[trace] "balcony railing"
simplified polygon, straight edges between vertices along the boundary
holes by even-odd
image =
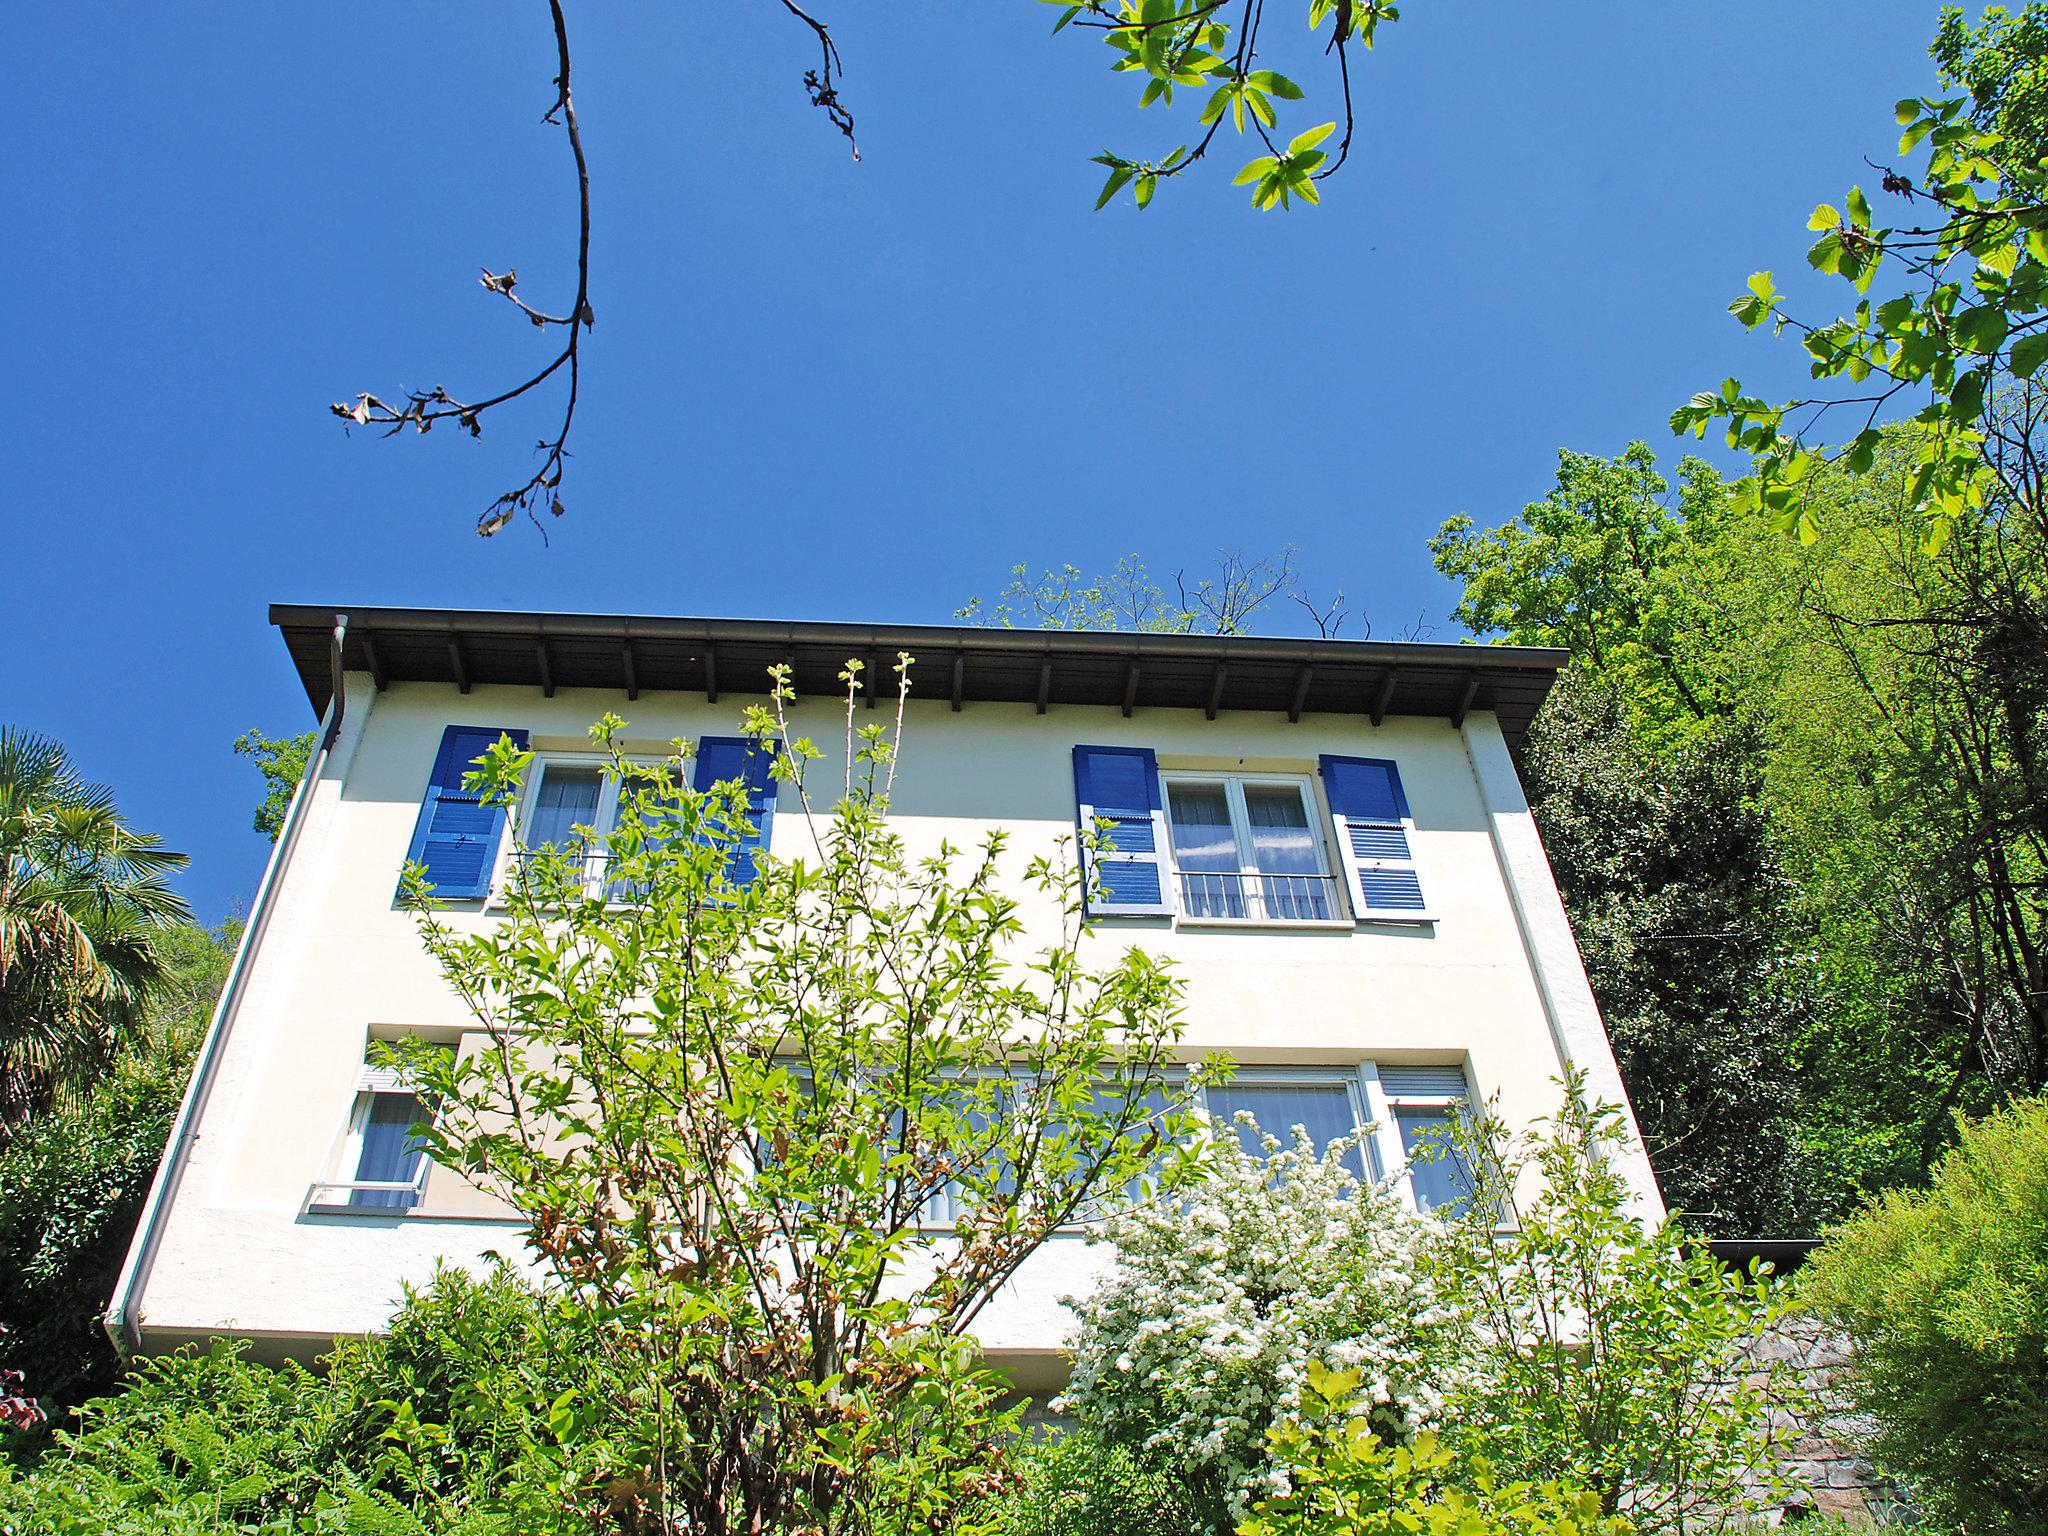
[[[403,1181],[341,1180],[316,1182],[312,1187],[307,1202],[308,1210],[338,1210],[342,1209],[401,1212],[418,1204],[424,1188],[429,1165],[423,1158],[420,1170],[412,1179]]]
[[[1337,918],[1337,876],[1318,874],[1274,874],[1175,870],[1182,915],[1195,919],[1276,923],[1326,921]]]

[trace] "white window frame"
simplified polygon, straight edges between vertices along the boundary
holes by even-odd
[[[603,840],[615,829],[625,781],[611,770],[612,759],[602,754],[555,751],[537,753],[516,802],[507,835],[503,836],[491,887],[490,905],[503,907],[517,861],[529,852],[524,840],[524,829],[547,772],[556,768],[596,768],[600,775],[600,790],[592,824],[593,839],[584,856],[583,890],[588,896],[604,892],[609,883]],[[694,760],[682,761],[671,758],[629,758],[632,766],[649,767],[666,762],[676,772],[678,787],[689,787],[689,769]],[[606,897],[614,905],[630,905],[615,893]]]
[[[600,779],[599,796],[591,823],[593,840],[585,852],[582,887],[586,894],[596,894],[603,886],[605,861],[601,842],[615,823],[619,804],[621,779],[609,770],[611,760],[595,753],[537,753],[514,810],[510,835],[506,837],[493,890],[502,900],[517,862],[531,852],[524,840],[525,830],[547,774],[554,769],[596,769]]]
[[[1331,819],[1322,803],[1315,777],[1306,774],[1233,772],[1177,769],[1161,771],[1165,852],[1178,924],[1190,926],[1352,928],[1357,924],[1348,909],[1347,881],[1336,873],[1328,838]],[[1318,871],[1312,876],[1267,875],[1257,869],[1255,846],[1244,789],[1250,785],[1288,785],[1301,796],[1307,833],[1316,852]],[[1239,862],[1236,871],[1181,871],[1173,841],[1173,792],[1177,785],[1223,788]],[[1294,878],[1315,880],[1327,892],[1328,914],[1323,917],[1272,916],[1264,912],[1265,887],[1257,882]],[[1182,881],[1207,875],[1239,882],[1246,916],[1191,915]]]
[[[1343,1066],[1319,1067],[1280,1067],[1239,1067],[1225,1086],[1322,1087],[1345,1086],[1353,1120],[1352,1135],[1357,1136],[1371,1122],[1369,1098],[1364,1090],[1362,1070]],[[1376,1129],[1373,1135],[1362,1137],[1359,1144],[1369,1183],[1384,1178],[1388,1164]],[[1209,1106],[1206,1089],[1198,1098],[1202,1114],[1214,1126],[1226,1125]],[[1277,1137],[1287,1145],[1293,1127],[1259,1125],[1260,1133]]]
[[[361,1165],[364,1135],[375,1101],[381,1097],[417,1097],[417,1089],[404,1083],[393,1069],[366,1065],[362,1070],[343,1130],[326,1163],[332,1176],[313,1183],[303,1206],[307,1212],[388,1218],[403,1217],[419,1209],[434,1164],[431,1154],[423,1151],[415,1177],[409,1181],[365,1181],[354,1176]],[[358,1206],[351,1199],[358,1192],[411,1193],[414,1201],[407,1207]]]
[[[1409,1208],[1422,1211],[1413,1186],[1411,1157],[1403,1142],[1397,1115],[1403,1108],[1471,1113],[1476,1100],[1469,1058],[1461,1063],[1415,1063],[1460,1071],[1465,1079],[1461,1093],[1390,1092],[1379,1076],[1379,1063],[1363,1063],[1360,1076],[1378,1127],[1376,1137],[1389,1166],[1399,1170],[1398,1186]],[[1386,1063],[1390,1066],[1411,1065],[1407,1063]]]

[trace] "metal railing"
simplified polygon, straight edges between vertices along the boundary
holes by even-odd
[[[307,1205],[308,1210],[332,1210],[343,1209],[399,1212],[417,1205],[422,1195],[429,1165],[423,1160],[421,1170],[413,1179],[401,1181],[336,1180],[315,1182],[309,1193]],[[362,1199],[358,1196],[383,1196],[383,1199]]]
[[[1238,920],[1250,922],[1290,922],[1327,921],[1337,917],[1337,876],[1319,874],[1276,874],[1175,870],[1182,915],[1203,920]]]

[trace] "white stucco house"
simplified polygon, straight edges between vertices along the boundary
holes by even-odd
[[[1551,1111],[1563,1069],[1584,1071],[1594,1094],[1626,1105],[1615,1063],[1510,755],[1565,659],[1558,651],[1469,646],[281,605],[271,611],[323,729],[264,880],[108,1317],[125,1345],[152,1351],[218,1335],[248,1338],[269,1355],[316,1356],[337,1336],[375,1330],[436,1263],[519,1251],[519,1229],[500,1206],[408,1145],[417,1104],[366,1060],[373,1040],[412,1033],[458,1045],[473,1023],[434,967],[397,895],[402,864],[423,859],[455,923],[489,923],[518,838],[606,819],[609,790],[585,732],[606,711],[625,717],[630,742],[695,742],[699,776],[729,777],[739,713],[778,662],[794,668],[793,728],[829,744],[845,711],[837,675],[850,656],[885,676],[899,650],[917,658],[893,813],[906,837],[966,845],[999,824],[1026,855],[1099,821],[1110,829],[1090,945],[1156,949],[1185,976],[1188,1059],[1225,1051],[1241,1070],[1207,1107],[1330,1136],[1373,1124],[1369,1162],[1423,1208],[1452,1197],[1446,1164],[1409,1169],[1408,1150],[1460,1104],[1488,1098],[1512,1125]],[[1057,1382],[1069,1319],[1057,1297],[1084,1290],[1107,1254],[1074,1235],[1043,1247],[976,1329],[987,1351],[1028,1387]],[[539,755],[519,817],[463,798],[461,772],[503,730]],[[1645,1214],[1662,1213],[1649,1163],[1633,1147],[1622,1154]],[[774,823],[775,784],[761,780],[754,806],[771,848],[797,829]]]

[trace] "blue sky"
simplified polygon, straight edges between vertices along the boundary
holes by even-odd
[[[1157,570],[1294,545],[1319,588],[1342,587],[1387,635],[1426,615],[1446,639],[1452,594],[1429,568],[1425,539],[1451,513],[1499,522],[1548,488],[1558,447],[1611,453],[1641,435],[1674,460],[1668,410],[1727,373],[1791,393],[1803,370],[1724,314],[1752,269],[1802,267],[1804,216],[1892,148],[1891,101],[1930,87],[1934,3],[1751,0],[1412,5],[1361,70],[1359,148],[1318,211],[1254,214],[1225,161],[1138,211],[1091,212],[1102,147],[1159,152],[1192,135],[1192,110],[1143,112],[1095,38],[1047,34],[1056,11],[1028,0],[822,0],[843,49],[863,163],[802,97],[810,42],[774,2],[578,6],[572,40],[596,203],[593,333],[563,522],[477,540],[474,515],[523,465],[550,407],[498,422],[484,439],[345,437],[327,402],[438,381],[460,393],[512,381],[544,343],[475,283],[478,266],[514,267],[537,302],[571,282],[573,189],[559,136],[539,123],[553,62],[544,6],[9,6],[0,22],[11,119],[4,188],[9,466],[0,486],[0,719],[59,736],[141,824],[194,855],[185,890],[208,919],[246,907],[266,849],[247,823],[259,786],[229,744],[250,725],[281,734],[311,722],[264,609],[271,600],[936,621],[1025,561],[1100,567],[1140,550]],[[1324,121],[1330,86],[1291,34],[1300,3],[1272,8],[1273,62],[1310,86],[1292,126]]]

